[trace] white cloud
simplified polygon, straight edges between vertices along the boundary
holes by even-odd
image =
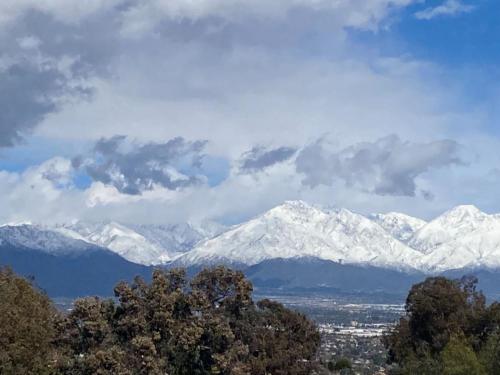
[[[0,25],[7,25],[11,24],[28,11],[33,10],[49,15],[61,22],[68,23],[77,23],[90,16],[112,10],[122,15],[121,20],[124,31],[128,34],[150,30],[158,23],[165,19],[179,20],[188,19],[193,21],[213,17],[237,22],[242,19],[255,17],[274,18],[283,18],[295,10],[327,11],[333,14],[332,20],[342,27],[356,27],[366,29],[372,29],[377,27],[379,22],[389,15],[392,10],[407,6],[416,0],[277,0],[273,1],[263,0],[152,0],[129,1],[123,0],[94,0],[78,1],[56,0],[8,0],[0,2]]]
[[[81,193],[73,187],[71,175],[72,174],[71,161],[67,159],[57,157],[49,160],[37,166],[33,166],[21,173],[0,171],[0,204],[2,208],[0,216],[2,222],[24,222],[28,221],[51,222],[68,218],[79,214],[76,209],[84,199]]]
[[[138,33],[149,31],[164,18],[176,20],[188,19],[196,21],[202,19],[214,17],[233,22],[240,22],[245,19],[253,18],[284,19],[293,11],[307,10],[315,12],[327,12],[331,15],[330,21],[340,27],[350,27],[375,30],[379,25],[393,10],[407,6],[416,0],[277,0],[273,1],[263,0],[202,0],[198,1],[184,0],[149,0],[140,2],[125,11],[123,19],[123,30],[125,34],[133,36]]]
[[[468,13],[474,10],[476,6],[469,5],[464,3],[459,0],[447,0],[442,4],[435,7],[431,7],[415,13],[415,18],[422,20],[429,20],[441,16],[453,16],[464,13]]]
[[[345,206],[362,212],[396,210],[426,216],[461,202],[461,197],[475,196],[495,207],[496,192],[479,193],[484,187],[469,183],[475,175],[469,172],[425,172],[415,177],[416,187],[434,192],[436,199],[430,203],[419,194],[415,197],[378,196],[341,182],[311,187],[303,185],[292,161],[274,164],[257,174],[238,174],[237,163],[242,153],[260,144],[272,150],[282,147],[298,148],[326,134],[337,150],[362,141],[368,142],[395,133],[415,144],[427,143],[437,139],[453,139],[483,154],[496,148],[483,149],[484,141],[474,137],[487,116],[483,108],[466,108],[464,95],[444,77],[439,67],[410,57],[384,57],[349,40],[347,28],[376,30],[386,25],[394,11],[415,2],[411,0],[199,0],[148,0],[124,3],[93,0],[90,7],[80,10],[82,2],[21,0],[17,2],[0,2],[0,14],[13,25],[12,19],[19,21],[20,35],[5,33],[2,37],[27,53],[55,53],[50,58],[62,62],[65,55],[71,65],[84,71],[96,93],[92,100],[67,103],[60,112],[51,112],[35,130],[35,134],[60,143],[69,140],[87,142],[122,134],[143,143],[162,142],[181,136],[190,141],[208,139],[207,153],[229,164],[230,176],[215,187],[205,183],[174,192],[156,185],[139,196],[124,195],[114,187],[97,182],[81,192],[68,181],[71,172],[61,167],[33,167],[21,173],[0,172],[0,221],[61,221],[79,218],[147,222],[179,221],[206,217],[235,221],[256,214],[286,199],[303,199],[316,203]],[[42,17],[38,35],[22,22],[22,16],[30,8],[52,16],[52,20]],[[485,157],[480,168],[492,169],[491,159]],[[471,133],[459,140],[464,128]],[[68,70],[62,64],[56,68],[61,72]],[[457,186],[450,193],[446,188],[453,184]]]
[[[424,217],[429,217],[454,205],[467,201],[495,210],[499,210],[495,185],[499,182],[497,174],[491,174],[491,168],[473,169],[468,173],[458,173],[453,169],[430,170],[415,177],[415,182],[419,188],[432,191],[435,195],[435,200],[431,202],[420,194],[415,197],[403,196],[376,195],[361,187],[347,185],[341,180],[333,181],[327,185],[304,186],[302,174],[298,174],[293,159],[269,167],[265,173],[241,174],[235,169],[228,178],[216,186],[201,185],[175,191],[158,186],[139,195],[130,195],[119,192],[115,187],[96,182],[84,190],[77,189],[71,182],[73,172],[69,159],[55,158],[20,173],[0,172],[0,223],[29,221],[34,222],[62,222],[76,219],[91,220],[111,220],[140,223],[157,223],[180,222],[188,220],[214,219],[229,222],[237,222],[258,214],[288,199],[303,199],[312,203],[345,207],[364,213],[393,210],[397,210]],[[499,144],[491,142],[488,150],[497,148]],[[476,181],[486,179],[489,183],[483,186]]]
[[[6,0],[0,2],[0,26],[8,26],[14,23],[27,12],[33,10],[49,15],[61,22],[66,23],[76,23],[89,16],[98,12],[108,10],[120,3],[123,0],[91,0],[79,1],[57,0]]]

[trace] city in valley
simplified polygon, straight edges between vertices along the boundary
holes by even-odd
[[[390,330],[405,312],[404,305],[391,298],[389,301],[372,303],[366,302],[372,298],[356,296],[323,296],[319,295],[305,296],[270,295],[265,297],[276,300],[291,308],[304,313],[316,322],[321,334],[320,358],[328,367],[328,362],[335,363],[341,359],[348,359],[352,366],[352,370],[357,374],[385,374],[388,368],[387,361],[387,351],[382,341],[382,337]]]

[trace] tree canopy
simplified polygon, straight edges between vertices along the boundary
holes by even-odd
[[[215,374],[240,375],[283,374],[310,374],[316,366],[316,353],[321,341],[316,326],[303,315],[287,309],[279,303],[263,300],[256,303],[252,300],[252,285],[241,272],[219,267],[202,271],[189,282],[183,270],[155,270],[150,284],[137,277],[132,284],[121,282],[114,289],[115,300],[92,297],[77,300],[69,314],[57,314],[49,299],[26,280],[16,276],[10,270],[0,273],[0,297],[9,303],[1,305],[0,323],[0,374],[119,374],[128,375],[151,374],[192,375]]]
[[[487,306],[485,296],[476,289],[477,279],[469,277],[454,281],[443,277],[432,277],[412,287],[406,301],[406,314],[399,322],[390,334],[385,337],[385,343],[389,350],[389,360],[395,364],[394,373],[407,374],[432,374],[467,375],[496,374],[500,373],[497,366],[500,356],[499,348],[500,318],[500,304],[496,303]]]
[[[0,269],[0,374],[24,374],[28,373],[45,374],[51,373],[51,366],[55,358],[51,343],[55,335],[54,323],[56,319],[57,313],[50,300],[45,294],[33,287],[30,281],[16,276],[10,269]]]

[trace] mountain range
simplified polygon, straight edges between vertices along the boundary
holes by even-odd
[[[277,287],[326,286],[335,287],[346,284],[357,291],[361,280],[366,279],[367,290],[375,286],[368,275],[376,275],[377,280],[392,280],[401,276],[413,281],[426,275],[440,274],[445,272],[457,274],[479,270],[495,274],[500,268],[500,215],[487,214],[472,206],[457,206],[429,222],[400,213],[363,215],[344,209],[323,208],[300,201],[288,201],[256,217],[237,225],[227,227],[214,222],[186,223],[171,225],[146,225],[111,222],[90,223],[81,221],[56,225],[24,224],[6,224],[0,227],[0,264],[15,263],[23,272],[42,273],[43,264],[35,264],[34,253],[39,258],[77,261],[99,254],[127,265],[127,269],[143,275],[148,267],[154,266],[198,268],[222,263],[243,269],[259,283],[266,282]],[[310,277],[314,266],[322,270],[320,276]],[[282,270],[293,269],[294,278],[286,277]],[[22,256],[26,265],[14,262]],[[344,279],[350,283],[342,283],[339,276],[345,274]],[[297,277],[300,271],[303,267],[303,277]],[[378,283],[386,288],[392,284]],[[330,274],[326,269],[337,270]]]

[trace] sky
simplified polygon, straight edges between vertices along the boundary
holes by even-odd
[[[500,212],[498,193],[500,185],[500,2],[493,0],[91,0],[84,2],[60,0],[8,0],[0,2],[0,222],[60,223],[76,220],[112,220],[135,223],[168,223],[207,220],[236,224],[287,200],[301,199],[313,204],[346,208],[362,213],[397,211],[428,219],[458,204],[472,204],[489,213]]]

